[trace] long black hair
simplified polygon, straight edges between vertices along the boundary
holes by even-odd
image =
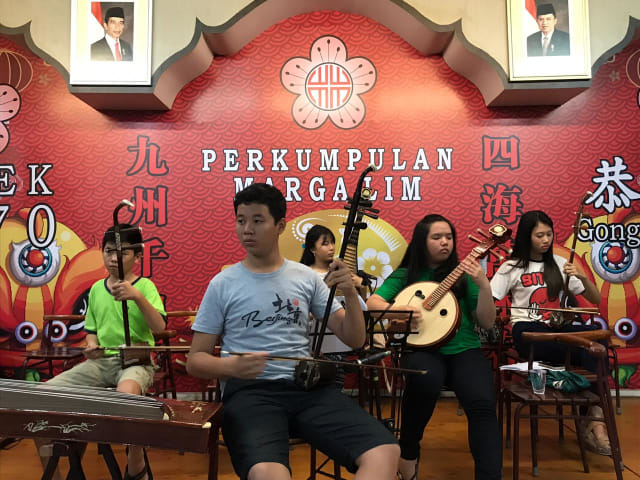
[[[517,261],[513,267],[527,270],[531,259],[530,255],[532,246],[531,236],[534,229],[539,223],[550,227],[555,238],[553,222],[547,214],[539,210],[524,212],[519,222],[512,254],[510,258]],[[559,268],[554,258],[552,242],[548,250],[542,254],[544,267],[543,276],[545,282],[547,286],[548,298],[552,300],[556,299],[563,287],[563,278]]]
[[[446,278],[455,268],[459,263],[456,243],[456,231],[452,223],[444,217],[438,214],[429,214],[417,223],[414,229],[410,243],[401,262],[400,267],[407,268],[408,273],[407,280],[407,285],[413,284],[419,280],[421,272],[428,267],[430,260],[426,245],[431,225],[436,222],[446,222],[449,226],[451,230],[453,243],[451,252],[448,258],[434,269],[433,281],[440,282]],[[462,276],[452,288],[455,295],[459,298],[463,297],[466,292],[466,282]]]
[[[306,233],[304,247],[300,263],[310,266],[315,262],[315,256],[313,252],[315,245],[320,238],[326,237],[330,242],[335,244],[335,237],[332,231],[326,227],[321,225],[315,225]]]

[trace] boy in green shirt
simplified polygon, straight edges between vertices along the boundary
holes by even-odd
[[[48,385],[83,385],[96,387],[116,387],[119,392],[141,395],[150,387],[153,381],[154,369],[152,365],[135,365],[123,369],[117,350],[102,350],[100,346],[117,346],[125,343],[125,334],[123,323],[122,301],[127,301],[129,325],[131,344],[143,344],[154,345],[153,334],[162,332],[166,325],[166,317],[161,297],[152,281],[133,272],[133,268],[142,258],[142,237],[139,229],[127,224],[120,224],[124,280],[119,279],[114,227],[110,227],[105,233],[102,242],[103,262],[110,276],[96,282],[91,288],[85,317],[86,347],[83,353],[87,360],[49,380]],[[132,446],[128,451],[128,464],[124,479],[141,480],[148,478],[148,468],[145,463],[143,447]],[[44,465],[49,458],[41,457]],[[45,443],[39,440],[37,444]]]

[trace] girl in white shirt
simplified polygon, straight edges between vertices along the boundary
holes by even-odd
[[[328,273],[330,263],[333,261],[335,254],[335,236],[329,228],[321,225],[315,225],[306,233],[303,253],[300,262],[308,266],[324,279]],[[347,352],[352,350],[328,330],[326,331],[330,334],[324,337],[322,348],[322,353],[330,353]],[[354,285],[357,289],[362,286],[362,278],[352,272],[351,274]],[[367,309],[366,304],[361,300],[361,307],[365,310]],[[337,296],[336,300],[341,302],[344,298]]]
[[[528,357],[530,344],[522,340],[522,333],[527,332],[572,332],[599,329],[599,326],[575,324],[566,325],[561,330],[553,329],[550,324],[551,309],[559,308],[561,299],[566,295],[583,295],[590,303],[599,304],[601,297],[599,291],[594,283],[575,265],[553,253],[554,230],[552,221],[544,212],[538,210],[526,212],[521,218],[517,230],[512,256],[498,270],[490,282],[494,299],[501,300],[507,295],[511,295],[511,308],[512,335],[515,347],[521,357]],[[611,451],[605,427],[603,422],[592,422],[587,430],[586,444],[593,450],[604,455],[610,455]],[[535,354],[536,360],[563,365],[567,347],[554,341],[536,344]],[[595,370],[595,360],[580,349],[572,361],[590,370]],[[568,292],[563,292],[566,276],[569,276]],[[594,411],[589,413],[598,416]]]

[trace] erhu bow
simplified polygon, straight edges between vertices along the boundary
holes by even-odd
[[[385,350],[354,361],[341,361],[323,358],[305,357],[297,357],[277,355],[265,355],[266,360],[294,361],[298,362],[303,361],[331,365],[340,365],[348,367],[356,367],[374,369],[380,369],[405,373],[426,374],[427,370],[392,367],[377,364],[377,362],[392,354],[390,350]],[[192,345],[171,345],[167,346],[157,345],[133,345],[129,346],[121,345],[119,346],[100,346],[95,350],[116,350],[121,352],[121,355],[129,355],[133,358],[138,358],[153,352],[159,352],[188,353]],[[233,356],[239,356],[251,354],[256,352],[234,352],[221,350],[219,354]],[[80,351],[85,350],[81,347],[76,349],[72,347],[67,350],[76,351]]]
[[[589,216],[584,214],[584,207],[588,199],[592,196],[592,192],[586,192],[581,201],[577,212],[575,221],[573,225],[573,238],[568,263],[573,263],[574,259],[578,235],[582,227],[583,221]],[[551,327],[558,330],[572,323],[575,319],[575,313],[570,313],[570,311],[560,311],[556,312],[552,311],[550,317],[549,323]],[[559,308],[565,310],[569,309],[568,303],[570,295],[569,286],[570,276],[566,275],[562,293],[563,295],[559,304]]]

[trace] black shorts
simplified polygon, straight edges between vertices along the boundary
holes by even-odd
[[[223,399],[224,407],[223,435],[236,473],[244,480],[253,465],[264,462],[281,463],[289,469],[289,438],[301,438],[352,472],[356,471],[356,459],[371,448],[386,444],[396,444],[397,440],[383,425],[371,416],[353,400],[344,395],[333,386],[322,387],[306,392],[289,380],[247,380],[231,379],[226,385]]]

